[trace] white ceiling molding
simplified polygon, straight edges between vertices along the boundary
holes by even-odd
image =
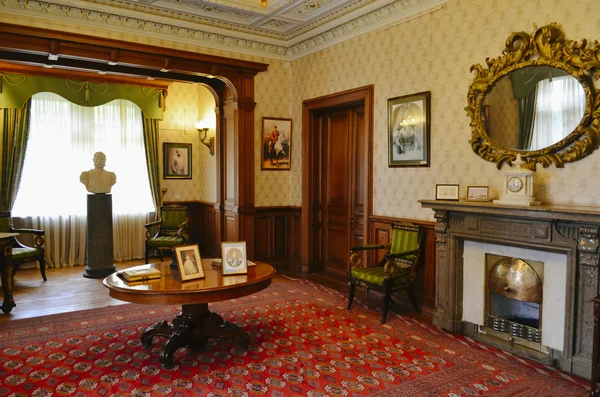
[[[446,0],[269,0],[269,7],[273,6],[268,15],[264,13],[259,18],[249,17],[248,24],[243,26],[230,21],[207,18],[199,12],[193,14],[153,7],[154,12],[148,13],[139,9],[151,5],[169,3],[187,3],[199,7],[229,7],[237,15],[254,15],[260,13],[258,0],[138,0],[134,1],[112,0],[57,0],[60,2],[49,2],[41,0],[0,0],[0,21],[11,23],[10,15],[22,15],[35,18],[72,22],[78,24],[90,24],[115,31],[138,34],[163,40],[172,40],[205,47],[283,60],[293,60],[373,30],[401,22],[440,8]],[[290,33],[286,34],[275,32],[281,27],[275,26],[270,30],[256,28],[251,25],[255,23],[264,27],[266,21],[288,21],[292,11],[310,4],[319,4],[318,10],[309,10],[312,16],[303,20],[307,23],[300,24]],[[116,2],[120,3],[120,7],[111,6]]]

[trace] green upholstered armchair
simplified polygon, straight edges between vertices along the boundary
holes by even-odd
[[[146,231],[145,258],[145,263],[148,263],[151,252],[156,252],[160,258],[161,263],[163,260],[163,250],[172,251],[173,247],[188,243],[189,234],[188,229],[187,206],[175,205],[160,206],[160,216],[158,220],[145,225]],[[152,233],[153,229],[157,232]]]
[[[45,263],[44,234],[44,230],[32,229],[14,228],[10,212],[2,212],[0,215],[0,232],[8,232],[19,233],[20,235],[29,234],[33,235],[34,247],[29,247],[21,243],[17,238],[13,237],[11,242],[12,248],[12,261],[15,274],[20,264],[24,263],[38,261],[40,266],[40,270],[43,280],[48,281],[45,272],[46,261]]]
[[[349,279],[349,298],[347,310],[350,310],[354,298],[355,288],[357,284],[384,294],[383,309],[381,324],[385,323],[391,300],[391,294],[397,291],[403,290],[407,292],[416,311],[420,312],[414,289],[417,269],[422,257],[422,232],[419,226],[407,223],[392,224],[391,242],[387,245],[365,245],[351,248]],[[368,268],[363,266],[362,262],[363,250],[379,250],[387,248],[388,251],[380,262],[374,266]]]

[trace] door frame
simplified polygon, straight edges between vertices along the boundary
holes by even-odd
[[[313,123],[316,113],[333,108],[354,105],[364,105],[364,130],[366,134],[365,156],[369,168],[364,177],[366,186],[364,199],[365,207],[363,219],[365,241],[369,241],[370,226],[369,219],[373,212],[372,200],[373,192],[373,125],[374,103],[374,85],[369,85],[345,91],[303,101],[302,120],[302,147],[303,151],[302,166],[302,191],[301,240],[301,250],[300,254],[302,272],[310,272],[323,270],[320,264],[314,262],[314,249],[313,210],[317,202],[316,210],[320,209],[320,192],[315,191],[313,178],[316,152],[311,145],[319,131],[315,128]]]

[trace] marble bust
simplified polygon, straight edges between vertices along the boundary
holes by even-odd
[[[93,158],[94,168],[88,171],[81,172],[80,181],[85,185],[88,192],[99,194],[110,193],[112,187],[116,182],[116,173],[108,171],[104,169],[106,161],[106,155],[101,152],[96,152]]]

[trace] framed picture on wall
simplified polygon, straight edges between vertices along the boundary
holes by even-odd
[[[262,122],[262,136],[261,165],[261,170],[290,170],[291,162],[291,144],[292,120],[288,119],[263,117]]]
[[[430,163],[430,91],[388,99],[388,167],[428,167]]]
[[[182,143],[175,143],[165,142],[163,145],[163,179],[192,179],[192,144]]]

